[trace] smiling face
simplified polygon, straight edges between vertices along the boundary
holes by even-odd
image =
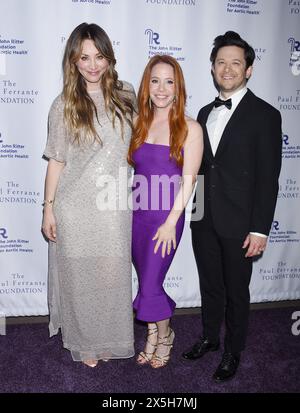
[[[90,91],[94,90],[98,90],[100,86],[100,81],[102,76],[109,66],[109,62],[99,51],[95,46],[94,41],[87,39],[82,42],[82,46],[81,55],[79,59],[76,64],[78,70],[85,80],[87,85],[87,90]]]
[[[239,47],[235,46],[225,46],[220,48],[218,52],[212,69],[216,83],[217,83],[223,96],[227,98],[231,96],[235,92],[241,89],[246,85],[247,79],[251,77],[252,71],[252,65],[246,69],[246,62],[243,49]]]
[[[166,63],[161,63],[156,64],[151,71],[150,78],[149,91],[151,100],[154,105],[157,109],[162,109],[166,108],[171,107],[175,97],[175,81],[174,70],[172,66]]]

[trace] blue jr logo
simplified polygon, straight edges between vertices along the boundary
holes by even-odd
[[[279,221],[273,221],[273,222],[272,226],[274,230],[278,231],[279,229]]]
[[[7,234],[7,230],[4,228],[0,228],[0,237],[5,238],[3,239],[7,239],[8,238]]]
[[[289,38],[287,42],[291,44],[290,51],[291,51],[290,62],[289,64],[291,68],[292,74],[295,76],[299,76],[300,74],[300,41],[298,41],[294,38]]]
[[[300,51],[300,41],[296,41],[296,39],[294,38],[289,38],[288,41],[288,43],[291,43],[291,52],[298,51]]]
[[[289,145],[289,136],[285,134],[282,134],[282,140],[284,144],[285,145]]]
[[[154,43],[158,45],[160,44],[159,37],[159,33],[153,32],[154,31],[150,29],[146,29],[145,32],[146,35],[148,35],[149,45],[152,45]]]

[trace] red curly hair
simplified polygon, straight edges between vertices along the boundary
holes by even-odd
[[[182,70],[178,62],[172,57],[168,55],[154,55],[149,61],[144,71],[138,94],[138,117],[135,124],[127,158],[129,164],[134,165],[133,157],[133,153],[143,144],[147,137],[154,115],[154,105],[149,106],[149,101],[150,95],[149,88],[152,68],[159,63],[166,63],[173,67],[174,71],[175,95],[175,99],[169,113],[170,143],[170,156],[176,161],[178,165],[183,165],[182,149],[187,136],[188,130],[187,124],[185,118],[186,92],[184,79]]]

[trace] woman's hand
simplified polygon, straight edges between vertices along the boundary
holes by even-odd
[[[53,213],[52,206],[48,206],[44,208],[43,219],[42,226],[42,230],[46,237],[50,240],[54,242],[56,242],[56,221]]]
[[[171,252],[172,246],[173,243],[173,248],[176,249],[176,225],[172,225],[165,222],[165,223],[158,228],[156,233],[152,240],[157,240],[154,249],[154,253],[156,254],[161,244],[162,244],[162,258],[166,257],[165,256],[166,248],[168,256]]]

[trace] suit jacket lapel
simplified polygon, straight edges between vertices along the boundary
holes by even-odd
[[[215,158],[218,158],[222,153],[224,149],[230,140],[232,133],[233,129],[235,134],[241,125],[241,119],[247,114],[248,110],[248,103],[251,98],[252,93],[249,89],[241,100],[228,122],[224,130],[218,146],[217,150],[215,154]]]

